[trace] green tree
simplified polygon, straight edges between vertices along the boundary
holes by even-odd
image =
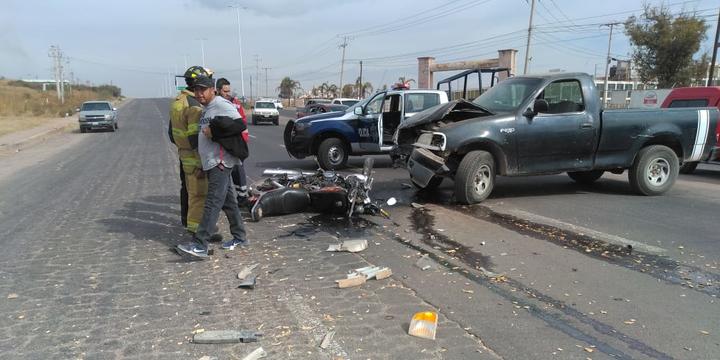
[[[625,23],[625,32],[633,46],[633,61],[643,82],[657,80],[659,88],[689,85],[691,71],[687,70],[692,64],[694,54],[699,50],[700,44],[706,37],[705,33],[707,29],[704,19],[698,17],[694,14],[687,14],[683,13],[676,15],[671,14],[670,10],[664,6],[652,7],[646,5],[643,16],[639,17],[631,16]]]
[[[709,74],[710,62],[710,55],[706,52],[701,55],[699,59],[693,61],[688,69],[689,73],[689,77],[692,78],[692,85],[701,86],[705,86],[705,80]]]
[[[281,81],[280,85],[277,89],[280,93],[280,97],[289,99],[293,97],[295,93],[300,87],[300,83],[286,76]]]
[[[349,98],[354,96],[355,86],[352,84],[346,84],[342,86],[341,97]]]

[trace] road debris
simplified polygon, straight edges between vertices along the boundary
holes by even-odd
[[[242,343],[257,342],[259,337],[263,336],[262,333],[250,330],[212,330],[208,331],[204,331],[193,335],[193,343],[202,344],[214,344],[237,343]]]
[[[377,266],[362,267],[364,268],[355,269],[355,271],[347,275],[347,278],[343,279],[335,280],[339,288],[344,288],[358,286],[364,284],[367,280],[375,278],[377,280],[381,280],[390,277],[392,273],[391,269],[386,267],[382,268]]]
[[[12,293],[7,296],[7,299],[14,299],[18,298],[19,295],[15,293]]]
[[[237,275],[237,277],[239,280],[243,280],[252,273],[252,270],[256,268],[259,265],[257,264],[252,264],[254,265],[247,266],[242,269]]]
[[[328,331],[330,332],[326,333],[320,345],[320,348],[325,349],[326,349],[329,347],[332,340],[335,334],[335,331]]]
[[[199,334],[205,332],[205,329],[201,328],[200,329],[196,329],[192,331],[192,334]]]
[[[411,207],[418,209],[424,208],[424,205],[419,204],[414,202],[412,202],[411,205]]]
[[[254,289],[254,288],[256,284],[256,275],[250,275],[244,279],[238,286],[238,288],[243,288]]]
[[[417,267],[424,271],[426,270],[435,269],[436,267],[435,263],[434,261],[430,259],[428,254],[425,254],[417,260],[415,264]]]
[[[249,354],[244,357],[243,360],[254,360],[266,357],[267,355],[266,351],[261,347],[260,347]]]
[[[406,183],[402,183],[401,186],[404,189],[409,189],[414,187],[410,184]]]
[[[409,335],[417,337],[435,340],[438,320],[438,313],[430,311],[426,311],[424,312],[419,312],[413,315],[408,331]]]
[[[363,239],[361,240],[347,240],[342,242],[342,244],[331,244],[326,251],[335,252],[345,251],[353,253],[362,251],[367,249],[368,244],[367,240]]]

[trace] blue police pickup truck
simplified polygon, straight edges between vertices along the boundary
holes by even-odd
[[[681,164],[707,158],[716,141],[714,131],[718,123],[718,108],[688,108],[645,110],[602,110],[598,91],[590,75],[579,73],[561,73],[541,76],[520,76],[504,80],[471,102],[454,101],[422,111],[398,127],[397,147],[410,149],[403,154],[412,181],[418,188],[429,189],[439,186],[445,177],[454,180],[455,196],[458,202],[468,204],[480,202],[489,196],[493,189],[496,175],[524,176],[567,172],[570,178],[579,183],[589,184],[599,179],[605,171],[620,174],[628,170],[630,187],[641,195],[659,195],[669,190],[675,182]]]
[[[379,92],[350,107],[345,112],[332,112],[309,116],[289,121],[284,130],[284,144],[290,156],[300,159],[310,156],[316,156],[319,164],[324,169],[339,169],[345,167],[349,156],[389,153],[394,144],[393,136],[399,124],[419,112],[439,104],[448,102],[447,94],[443,91],[433,90],[388,90]]]

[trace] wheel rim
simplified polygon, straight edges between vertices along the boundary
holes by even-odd
[[[478,195],[482,194],[487,191],[491,184],[491,170],[489,166],[483,164],[475,173],[473,179],[473,187],[475,191]]]
[[[341,163],[344,156],[344,150],[337,146],[332,146],[328,151],[328,157],[331,163],[334,165]]]
[[[661,186],[666,183],[670,176],[670,164],[666,159],[662,158],[658,158],[651,161],[648,166],[646,170],[646,178],[651,185],[656,186]]]

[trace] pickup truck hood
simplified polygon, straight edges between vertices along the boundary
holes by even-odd
[[[334,118],[338,118],[338,119],[342,118],[345,113],[346,112],[338,111],[334,111],[336,112],[331,112],[313,115],[306,116],[301,118],[296,122],[300,122],[307,123],[317,120],[321,120]]]
[[[483,108],[465,100],[460,99],[437,105],[415,114],[401,123],[398,128],[400,130],[414,128],[425,125],[438,122],[451,123],[484,116],[494,115]]]

